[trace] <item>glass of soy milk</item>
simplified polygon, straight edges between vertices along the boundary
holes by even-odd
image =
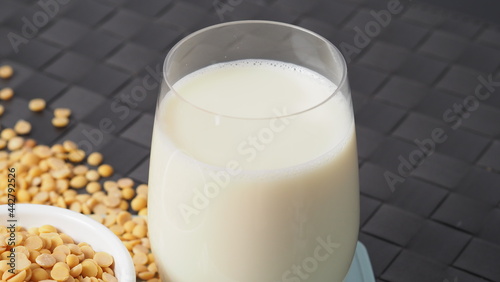
[[[345,61],[337,48],[316,33],[292,25],[266,21],[238,21],[212,26],[194,33],[183,39],[169,52],[164,65],[164,79],[157,105],[152,142],[149,181],[149,235],[162,281],[183,282],[342,282],[351,264],[357,240],[359,223],[359,188],[355,130],[351,98]]]

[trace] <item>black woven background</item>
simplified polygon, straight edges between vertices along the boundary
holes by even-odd
[[[500,81],[500,31],[498,27],[479,19],[456,14],[414,2],[403,2],[404,8],[359,54],[354,54],[348,67],[356,113],[360,163],[362,220],[360,240],[368,247],[377,281],[404,282],[457,282],[500,281],[500,100],[499,89],[474,110],[461,112],[463,123],[455,130],[443,118],[443,113],[473,94],[479,83],[478,76]],[[11,126],[20,118],[29,120],[35,126],[31,136],[42,143],[50,144],[68,139],[85,142],[104,154],[106,161],[114,166],[119,175],[126,175],[140,182],[147,182],[149,148],[157,89],[150,90],[144,100],[130,98],[134,88],[148,72],[146,67],[161,64],[170,47],[182,37],[202,27],[221,22],[212,1],[73,0],[63,6],[49,23],[35,32],[28,43],[19,45],[19,53],[14,52],[7,36],[10,32],[22,33],[24,17],[31,21],[40,7],[35,1],[17,0],[0,0],[0,64],[12,64],[16,73],[14,79],[0,82],[0,87],[11,86],[16,90],[15,99],[3,103],[7,109],[1,119],[2,127]],[[342,42],[353,44],[355,27],[363,28],[374,18],[369,12],[387,9],[387,0],[254,0],[232,1],[234,9],[223,14],[223,21],[246,19],[269,19],[293,23],[316,31],[339,46]],[[406,159],[417,148],[413,140],[429,138],[434,128],[443,128],[448,138],[392,192],[384,178],[385,171],[397,172],[400,155]],[[62,130],[55,130],[50,123],[54,107],[70,107],[74,112],[70,126]],[[46,98],[49,108],[42,114],[31,113],[27,107],[28,100],[37,97]],[[93,135],[104,118],[109,118],[114,126],[112,132],[99,136]]]

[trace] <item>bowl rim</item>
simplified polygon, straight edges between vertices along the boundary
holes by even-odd
[[[64,208],[46,205],[36,204],[30,204],[24,203],[15,205],[15,213],[18,225],[19,226],[23,226],[23,217],[30,217],[31,221],[34,214],[47,215],[55,215],[54,218],[61,219],[62,223],[69,221],[74,221],[79,223],[78,232],[85,234],[85,236],[92,236],[92,234],[98,234],[100,240],[107,237],[106,244],[115,251],[113,255],[115,262],[115,274],[118,280],[123,282],[136,281],[135,270],[132,258],[127,249],[120,239],[110,230],[105,226],[86,215]],[[8,205],[0,205],[0,215],[8,214]],[[44,223],[41,219],[38,225],[50,224],[59,229],[66,229],[53,223]],[[2,220],[1,224],[8,224],[7,220]],[[93,229],[91,233],[85,232],[86,229]],[[98,250],[101,251],[111,252],[104,250]],[[62,232],[67,233],[66,231],[62,230]],[[117,270],[117,264],[119,265]]]

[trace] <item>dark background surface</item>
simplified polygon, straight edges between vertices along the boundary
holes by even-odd
[[[431,1],[441,7],[415,2],[403,2],[404,8],[368,45],[352,56],[349,71],[357,122],[360,164],[362,222],[360,239],[369,250],[377,281],[404,282],[461,282],[500,281],[500,96],[498,90],[472,110],[462,112],[463,123],[454,130],[442,115],[455,104],[470,101],[481,76],[500,82],[500,29],[492,21],[498,21],[498,1]],[[104,154],[106,162],[112,164],[118,173],[115,177],[126,175],[140,182],[147,182],[149,148],[157,89],[150,90],[144,98],[132,95],[134,88],[148,72],[146,66],[159,67],[170,47],[182,37],[199,28],[221,22],[211,1],[74,0],[59,6],[60,10],[51,21],[33,33],[27,44],[21,44],[17,54],[6,37],[11,31],[21,35],[25,17],[31,21],[40,7],[35,1],[17,0],[0,0],[0,64],[12,64],[17,74],[9,81],[0,81],[0,87],[12,86],[17,94],[10,102],[3,102],[7,110],[1,118],[2,127],[10,127],[20,118],[29,120],[34,126],[31,136],[41,143],[50,144],[68,139],[76,141]],[[355,27],[363,28],[374,18],[369,12],[387,9],[387,0],[365,0],[251,0],[234,6],[232,10],[223,14],[223,21],[246,19],[269,19],[293,23],[316,31],[336,44],[353,44]],[[398,172],[399,156],[406,158],[417,149],[413,139],[426,140],[436,128],[444,130],[448,138],[392,192],[383,176],[386,171]],[[51,127],[52,109],[56,107],[70,107],[74,112],[70,126],[61,130]],[[36,97],[47,99],[49,108],[40,114],[30,113],[27,102]],[[98,133],[99,124],[108,117],[115,128],[109,133]],[[450,5],[456,11],[469,12],[472,16],[451,12]]]
[[[494,0],[420,0],[420,1],[439,6],[452,11],[456,11],[472,15],[478,18],[500,24],[500,19],[499,15],[500,9],[500,1]]]

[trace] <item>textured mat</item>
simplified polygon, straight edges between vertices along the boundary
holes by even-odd
[[[147,1],[127,0],[46,0],[41,3],[60,3],[43,8],[34,0],[0,0],[0,64],[11,64],[17,73],[11,81],[0,81],[0,88],[8,85],[16,89],[15,99],[3,103],[8,109],[1,118],[2,126],[11,126],[20,118],[29,120],[34,126],[32,137],[47,144],[68,139],[76,141],[88,149],[103,152],[107,163],[113,164],[119,175],[127,175],[142,183],[147,181],[149,147],[157,88],[137,94],[137,87],[146,75],[153,75],[171,46],[180,38],[199,28],[224,21],[247,19],[268,19],[293,23],[316,31],[342,48],[349,59],[349,74],[356,114],[360,165],[362,221],[360,239],[368,249],[377,281],[398,282],[457,282],[500,281],[500,85],[500,31],[498,27],[480,19],[457,14],[413,1],[402,1],[388,20],[379,11],[389,11],[388,0],[261,0],[229,1],[223,10],[212,1],[178,0]],[[51,108],[69,107],[75,112],[70,125],[61,131],[51,127]],[[46,98],[49,108],[41,114],[34,114],[27,110],[28,100],[37,97]],[[113,126],[98,130],[108,118]],[[11,48],[12,32],[20,36]]]

